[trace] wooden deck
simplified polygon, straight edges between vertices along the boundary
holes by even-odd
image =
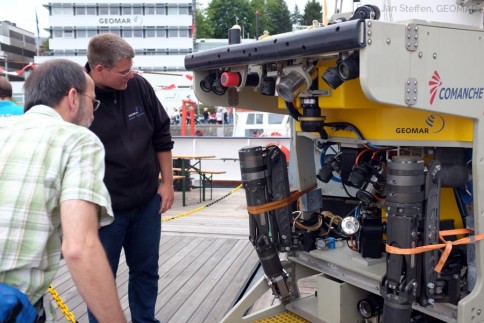
[[[248,239],[248,219],[245,207],[245,195],[243,190],[239,190],[212,205],[192,214],[162,223],[162,236],[159,250],[160,254],[159,269],[159,288],[156,309],[156,318],[162,322],[218,322],[235,303],[258,265],[258,258]],[[88,322],[85,304],[79,295],[65,266],[62,265],[53,283],[55,288],[76,318],[79,323]],[[181,193],[176,192],[176,201],[174,207],[162,217],[171,218],[212,202],[208,201],[198,204],[199,192],[195,190],[187,194],[188,207],[181,207]],[[124,257],[122,257],[117,274],[117,284],[122,306],[128,319],[130,318],[127,293],[128,270]],[[231,189],[214,189],[214,200],[226,195]],[[65,318],[58,308],[58,322],[66,322]]]

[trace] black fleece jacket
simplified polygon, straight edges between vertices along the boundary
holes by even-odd
[[[157,157],[157,152],[171,151],[174,143],[170,133],[170,120],[165,110],[157,98],[151,85],[142,77],[135,74],[133,79],[129,80],[127,90],[106,90],[95,87],[96,98],[102,102],[99,109],[94,113],[95,118],[90,128],[100,139],[104,145],[106,153],[106,172],[104,181],[110,193],[113,209],[121,211],[139,208],[149,201],[157,192],[160,167]],[[87,63],[86,68],[89,72],[89,67]]]

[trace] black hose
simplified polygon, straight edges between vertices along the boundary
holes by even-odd
[[[291,117],[297,121],[299,121],[299,117],[301,117],[302,116],[292,102],[285,101],[285,105],[288,112]]]

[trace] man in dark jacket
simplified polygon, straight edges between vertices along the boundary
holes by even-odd
[[[112,225],[100,229],[100,237],[107,254],[114,275],[116,275],[121,249],[124,248],[127,263],[129,267],[129,288],[128,293],[132,322],[158,322],[154,316],[158,282],[158,264],[161,229],[161,214],[171,208],[174,200],[172,169],[172,153],[173,143],[170,131],[170,119],[157,98],[151,85],[141,76],[133,73],[132,69],[134,50],[127,42],[115,34],[103,33],[92,38],[88,45],[86,69],[96,84],[96,98],[102,102],[101,107],[95,114],[95,120],[90,128],[102,141],[106,150],[106,169],[105,182],[111,196],[115,219]],[[90,312],[90,322],[97,322]],[[159,185],[160,170],[163,181]]]

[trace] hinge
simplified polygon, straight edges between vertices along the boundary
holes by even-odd
[[[418,25],[414,24],[409,24],[407,25],[406,34],[406,47],[408,51],[416,51],[418,46]]]
[[[416,104],[418,95],[418,91],[417,84],[418,86],[417,79],[415,78],[408,78],[405,85],[405,101],[407,105],[412,105]]]

